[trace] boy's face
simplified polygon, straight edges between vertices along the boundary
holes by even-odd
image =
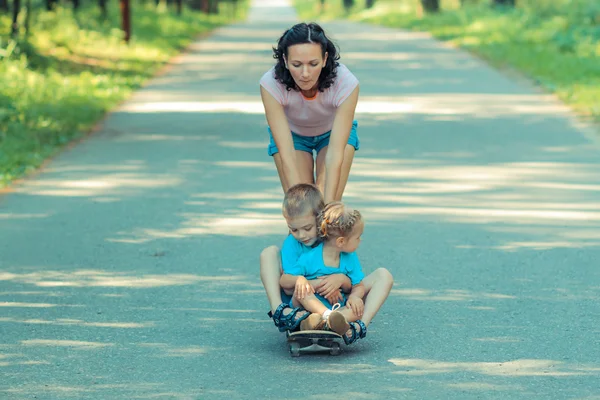
[[[318,237],[316,222],[316,217],[312,213],[308,213],[302,216],[292,217],[284,216],[291,233],[296,240],[310,247],[317,241]]]

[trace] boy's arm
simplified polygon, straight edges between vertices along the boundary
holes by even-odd
[[[294,290],[298,276],[294,275],[287,274],[283,274],[280,279],[280,286],[285,290]]]

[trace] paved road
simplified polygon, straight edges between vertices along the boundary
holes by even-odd
[[[282,195],[271,159],[266,154],[267,135],[256,82],[271,63],[270,46],[296,15],[282,0],[274,0],[254,7],[249,21],[224,28],[196,44],[168,73],[153,80],[106,120],[100,132],[56,159],[39,175],[15,187],[13,193],[0,197],[0,399],[283,399],[600,399],[600,150],[590,134],[580,128],[560,103],[491,69],[470,56],[418,34],[343,22],[325,24],[342,47],[342,59],[359,77],[362,89],[358,115],[361,141],[345,199],[365,213],[368,222],[360,254],[366,270],[387,266],[397,279],[390,298],[372,324],[368,337],[339,356],[289,358],[284,338],[266,317],[268,305],[257,273],[260,248],[282,241],[286,229],[279,212]]]

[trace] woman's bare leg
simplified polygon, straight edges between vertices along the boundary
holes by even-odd
[[[344,151],[344,156],[341,167],[339,180],[336,193],[336,199],[341,200],[346,186],[353,161],[355,150],[353,146],[347,144]],[[316,165],[316,174],[317,176],[316,183],[322,193],[324,193],[325,175],[325,160],[328,147],[327,145],[317,154]]]
[[[312,154],[304,151],[297,150],[295,151],[296,159],[296,165],[300,181],[299,183],[314,183],[314,160]],[[280,154],[276,152],[273,157],[284,193],[290,188],[283,172],[283,166]]]

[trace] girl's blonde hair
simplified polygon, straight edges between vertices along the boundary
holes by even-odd
[[[362,220],[362,217],[359,211],[348,207],[343,203],[339,201],[335,201],[326,205],[324,209],[317,215],[317,223],[319,227],[320,236],[325,239],[331,238],[348,237],[358,222]]]
[[[294,218],[308,214],[310,212],[312,215],[317,216],[324,206],[324,202],[323,197],[319,189],[315,185],[311,184],[302,183],[293,186],[289,188],[284,197],[282,211],[284,216],[290,218]]]

